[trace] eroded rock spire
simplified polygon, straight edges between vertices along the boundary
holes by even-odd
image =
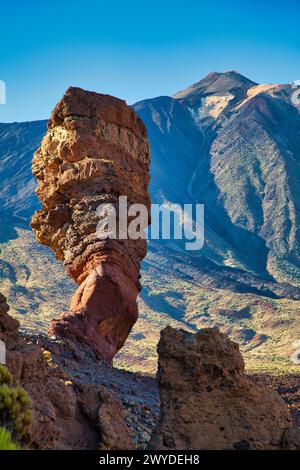
[[[146,130],[141,120],[125,102],[116,98],[71,87],[66,93],[52,113],[45,136],[33,159],[33,172],[38,180],[37,194],[43,206],[33,217],[32,226],[39,241],[52,248],[58,259],[63,260],[68,274],[80,285],[72,299],[69,311],[51,322],[49,333],[87,343],[109,361],[123,345],[138,316],[137,297],[140,287],[139,279],[140,263],[146,253],[146,240],[116,239],[99,240],[96,231],[98,221],[97,210],[102,203],[113,203],[118,211],[118,196],[127,196],[129,204],[138,203],[151,206],[148,191],[150,154]]]

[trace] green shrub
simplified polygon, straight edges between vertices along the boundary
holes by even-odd
[[[0,427],[0,451],[5,450],[21,450],[21,447],[17,444],[13,442],[12,437],[9,431],[8,431],[4,428]]]
[[[12,385],[12,377],[7,368],[0,366],[0,426],[4,426],[9,431],[18,438],[22,438],[26,433],[31,422],[31,417],[30,400],[26,391],[21,387]]]
[[[4,366],[0,365],[0,385],[5,384],[6,384],[10,385],[12,382],[12,377],[8,369]]]

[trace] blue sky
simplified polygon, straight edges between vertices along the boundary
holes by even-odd
[[[170,95],[197,81],[211,71],[235,70],[258,82],[276,82],[287,83],[295,79],[300,79],[300,36],[299,32],[300,2],[292,0],[280,1],[190,0],[179,1],[93,0],[72,1],[42,0],[13,0],[0,3],[0,52],[0,79],[7,83],[7,105],[0,105],[0,122],[21,121],[48,118],[52,108],[70,85],[114,95],[125,99],[130,104],[142,99],[163,95]]]

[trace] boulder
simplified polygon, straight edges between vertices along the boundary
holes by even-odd
[[[204,329],[195,334],[167,327],[162,333],[158,346],[159,360],[158,375],[161,400],[161,414],[158,428],[152,437],[150,447],[163,450],[170,449],[190,450],[213,449],[219,450],[274,449],[280,449],[283,435],[290,424],[290,416],[286,405],[276,392],[256,383],[245,374],[243,361],[238,345],[216,329]]]

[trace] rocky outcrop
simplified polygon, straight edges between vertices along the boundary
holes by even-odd
[[[244,372],[244,362],[237,345],[216,329],[205,329],[195,334],[167,327],[162,333],[158,347],[159,357],[159,368],[158,372],[161,400],[161,414],[159,426],[152,438],[151,448],[160,449],[276,449],[282,448],[283,434],[286,448],[297,439],[296,431],[286,431],[290,424],[290,418],[286,405],[277,393],[251,380]]]
[[[25,443],[27,447],[35,449],[105,449],[110,450],[134,448],[131,431],[126,424],[126,413],[119,399],[103,385],[95,384],[88,385],[68,374],[64,368],[54,363],[52,353],[39,345],[19,335],[18,330],[18,322],[9,316],[5,299],[0,293],[0,338],[6,345],[7,366],[13,377],[14,383],[23,387],[27,392],[31,400],[32,420]],[[57,353],[64,362],[67,370],[69,365],[70,357],[80,362],[84,354],[69,342],[56,343]],[[92,354],[86,348],[85,355]],[[94,360],[94,369],[98,361]],[[39,338],[37,343],[41,342],[43,338]]]
[[[46,135],[33,160],[33,171],[39,182],[37,193],[43,208],[33,216],[32,226],[39,241],[53,249],[58,259],[63,260],[68,273],[80,286],[71,302],[70,310],[59,318],[52,321],[49,332],[60,337],[66,337],[88,344],[103,357],[110,360],[123,345],[138,316],[138,310],[136,300],[140,287],[139,279],[140,263],[146,252],[146,240],[122,239],[117,233],[117,239],[101,240],[97,237],[96,229],[99,219],[97,210],[101,204],[113,204],[118,216],[118,196],[127,196],[128,204],[137,203],[145,204],[149,208],[150,201],[147,189],[149,181],[149,145],[146,131],[142,122],[132,109],[123,101],[113,97],[85,91],[78,88],[70,88],[53,111]]]
[[[94,385],[80,384],[78,388],[83,397],[82,406],[87,417],[97,423],[97,427],[101,434],[101,442],[99,446],[99,450],[134,450],[132,431],[125,425],[126,415],[121,402],[106,387],[102,386],[95,387]]]
[[[10,340],[14,339],[18,335],[19,323],[16,319],[13,318],[8,314],[9,308],[5,297],[0,293],[0,340]]]
[[[289,427],[291,428],[287,428],[283,436],[282,443],[282,448],[286,450],[300,450],[300,427]]]

